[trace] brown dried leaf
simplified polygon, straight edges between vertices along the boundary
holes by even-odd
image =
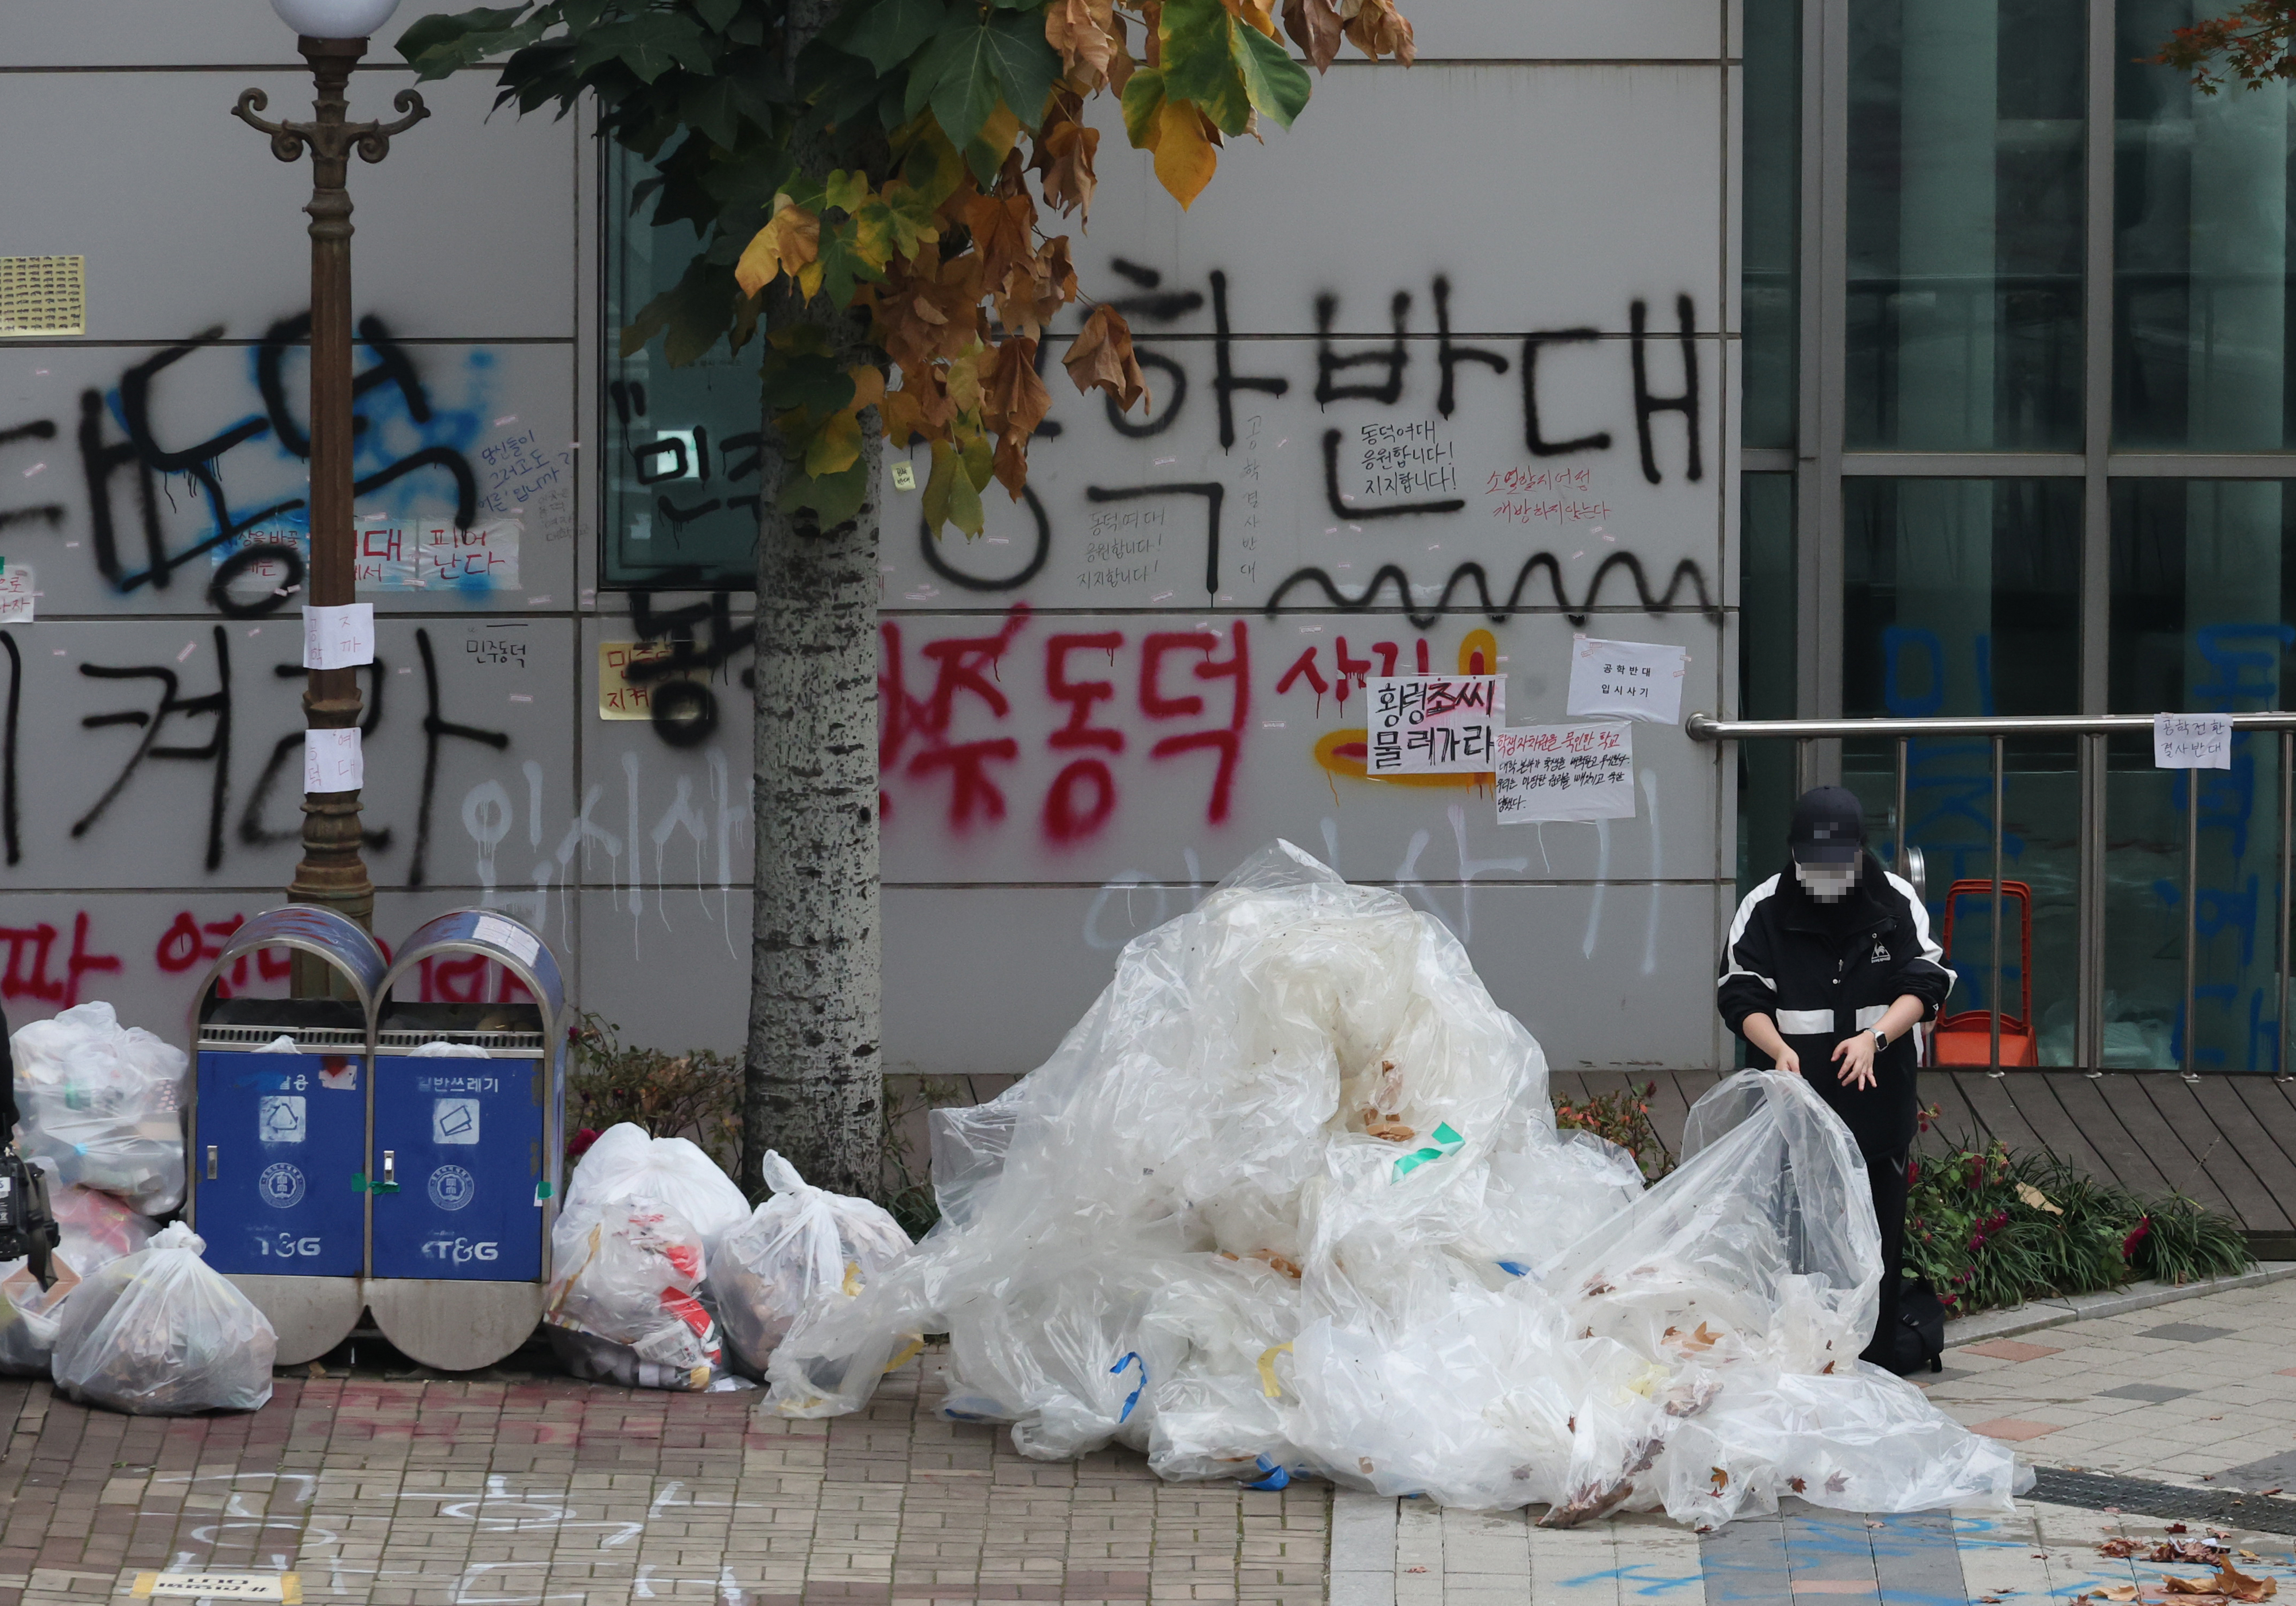
[[[1013,271],[1032,260],[1035,253],[1031,234],[1036,219],[1034,201],[1025,193],[1004,197],[973,195],[967,199],[962,217],[972,236],[973,249],[980,259],[980,283],[991,287],[1003,286]]]
[[[1799,1494],[1805,1492],[1808,1487],[1806,1479],[1797,1476],[1788,1479],[1789,1486],[1792,1492]]]
[[[1106,392],[1123,411],[1129,412],[1136,402],[1147,403],[1151,397],[1135,350],[1128,324],[1112,307],[1103,304],[1093,310],[1062,360],[1065,367],[1080,394],[1097,388]]]
[[[2128,1585],[2106,1587],[2100,1592],[2102,1598],[2108,1601],[2120,1602],[2135,1602],[2138,1593],[2136,1586]]]
[[[1081,220],[1088,223],[1089,206],[1097,184],[1094,165],[1100,132],[1083,124],[1064,109],[1070,97],[1062,94],[1056,104],[1055,117],[1049,118],[1038,137],[1034,167],[1043,175],[1042,186],[1046,203],[1062,214],[1077,210]]]
[[[2100,1543],[2098,1546],[2099,1554],[2114,1559],[2126,1559],[2134,1555],[2137,1547],[2137,1542],[2127,1536],[2114,1536]]]
[[[1283,17],[1285,30],[1319,73],[1325,71],[1336,58],[1346,29],[1331,0],[1284,0]]]
[[[1045,11],[1045,31],[1047,43],[1061,55],[1067,76],[1089,91],[1108,77],[1112,60],[1119,50],[1119,23],[1111,0],[1053,0]]]
[[[1416,59],[1413,27],[1394,6],[1393,0],[1363,0],[1359,10],[1345,24],[1346,37],[1373,61],[1390,54],[1406,66]]]

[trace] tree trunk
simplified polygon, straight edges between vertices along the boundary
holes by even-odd
[[[882,430],[873,408],[861,417],[868,497],[853,520],[824,531],[808,513],[783,512],[777,497],[788,472],[770,413],[762,421],[766,446],[758,575],[755,676],[753,970],[745,1080],[742,1182],[753,1197],[762,1192],[761,1156],[773,1147],[815,1184],[863,1197],[881,1194],[883,1129],[881,1019],[876,610]],[[840,366],[878,360],[855,316],[788,291],[769,296],[767,326],[814,323],[828,332]],[[791,61],[836,12],[835,0],[795,0],[790,8],[784,58]],[[826,148],[798,151],[800,164],[818,177],[838,164]]]

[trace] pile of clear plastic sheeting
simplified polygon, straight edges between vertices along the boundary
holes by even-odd
[[[1056,1460],[1123,1443],[1168,1479],[1237,1478],[1270,1487],[1306,1473],[1354,1487],[1488,1509],[1545,1504],[1558,1527],[1619,1510],[1660,1510],[1703,1529],[1792,1494],[1844,1510],[2005,1507],[2021,1474],[2007,1450],[1944,1417],[1911,1385],[1857,1358],[1875,1319],[1881,1256],[1865,1171],[1846,1128],[1797,1077],[1747,1071],[1725,1082],[1693,1110],[1682,1167],[1650,1189],[1622,1150],[1555,1128],[1539,1046],[1487,993],[1452,935],[1390,891],[1353,886],[1283,842],[1252,858],[1193,911],[1129,944],[1110,986],[1045,1065],[992,1103],[939,1118],[933,1154],[942,1225],[854,1299],[812,1311],[778,1348],[767,1373],[780,1411],[805,1417],[856,1410],[914,1332],[948,1333],[954,1368],[948,1416],[1008,1423],[1021,1452]]]
[[[98,1000],[65,1010],[51,1020],[26,1024],[11,1038],[23,1153],[53,1162],[62,1184],[112,1193],[149,1216],[165,1216],[183,1203],[185,1183],[180,1114],[188,1062],[186,1054],[143,1028],[121,1026],[111,1004]]]

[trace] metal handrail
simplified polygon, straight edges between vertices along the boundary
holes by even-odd
[[[1987,740],[1991,747],[1993,852],[1989,1075],[2000,1076],[2002,881],[2005,876],[2005,740],[2014,736],[2079,737],[2082,796],[2078,837],[2080,865],[2077,905],[2081,930],[2077,980],[2077,1061],[2095,1076],[2103,1072],[2103,797],[2102,742],[2110,735],[2150,733],[2155,722],[2152,715],[1970,717],[1730,720],[1695,711],[1684,723],[1689,737],[1705,742],[1785,738],[1797,742],[1797,787],[1805,784],[1812,742],[1839,739],[1891,739],[1896,747],[1895,863],[1905,865],[1910,742],[1916,737],[1962,737]],[[2279,733],[2280,894],[2276,955],[2277,1069],[2289,1076],[2292,894],[2296,894],[2296,710],[2228,714],[2232,730]],[[2185,857],[2181,1073],[2196,1081],[2193,1067],[2196,1037],[2197,920],[2199,864],[2199,770],[2185,770]]]

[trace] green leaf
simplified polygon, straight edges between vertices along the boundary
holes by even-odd
[[[685,94],[679,101],[679,116],[683,120],[719,147],[730,149],[738,143],[740,125],[740,102],[734,80],[720,78],[707,80]]]
[[[830,173],[824,186],[824,198],[826,205],[853,214],[857,213],[866,202],[869,193],[868,175],[858,169],[838,169]]]
[[[695,10],[705,25],[718,33],[726,32],[740,12],[742,0],[692,0]]]
[[[850,405],[856,393],[852,380],[826,356],[801,354],[792,356],[779,356],[767,367],[762,378],[761,398],[765,406],[777,414],[801,408],[819,416],[841,411]]]
[[[675,66],[701,74],[709,74],[713,64],[707,37],[691,18],[674,13],[651,12],[636,19],[602,25],[581,35],[575,42],[574,70],[584,76],[607,63],[619,61],[644,84],[650,85]]]
[[[1135,149],[1149,149],[1155,135],[1156,122],[1166,98],[1162,72],[1157,69],[1142,68],[1135,70],[1122,93],[1121,104],[1129,141]]]
[[[878,0],[857,21],[842,48],[866,60],[881,77],[887,75],[933,38],[949,17],[944,0]]]
[[[907,106],[912,115],[928,102],[950,141],[960,148],[974,139],[1001,98],[1025,127],[1034,128],[1061,70],[1060,59],[1044,37],[1042,13],[995,12],[984,21],[975,21],[962,12],[954,13],[913,72]],[[920,79],[927,85],[920,100]]]
[[[1238,47],[1236,56],[1252,105],[1283,127],[1289,128],[1311,95],[1312,80],[1308,71],[1278,43],[1250,27],[1237,26],[1234,29]]]
[[[851,219],[836,225],[824,225],[821,234],[819,260],[823,272],[822,291],[834,307],[844,307],[850,304],[858,282],[882,283],[886,277],[882,270],[870,261],[861,248],[859,226]]]
[[[790,512],[810,508],[822,526],[832,527],[855,518],[865,502],[871,488],[865,458],[840,473],[815,477],[791,471],[781,495],[781,505]]]
[[[1251,31],[1238,27],[1218,0],[1168,0],[1163,10],[1161,29],[1163,92],[1168,100],[1193,102],[1225,135],[1240,135],[1248,125],[1251,103],[1242,72],[1239,69],[1234,33]]]
[[[420,79],[441,78],[459,68],[474,65],[496,51],[497,41],[531,9],[526,3],[501,7],[482,7],[455,14],[433,14],[419,19],[401,34],[398,47],[404,59],[417,69]]]

